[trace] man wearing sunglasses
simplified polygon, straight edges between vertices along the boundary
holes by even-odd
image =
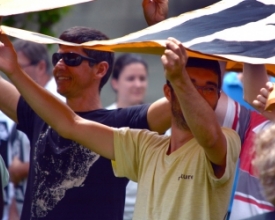
[[[34,112],[11,84],[1,78],[0,83],[1,90],[0,99],[1,109],[18,124],[17,128],[27,134],[31,144],[30,167],[27,186],[21,219],[99,219],[110,220],[123,218],[125,191],[128,179],[115,177],[112,170],[111,161],[102,157],[95,153],[72,141],[61,137],[38,116]],[[170,126],[169,107],[164,99],[150,105],[142,105],[126,109],[110,110],[101,109],[100,92],[111,74],[114,56],[112,52],[89,50],[78,47],[59,45],[59,50],[52,55],[53,73],[57,86],[57,91],[66,98],[67,105],[80,116],[90,120],[98,121],[109,126],[116,127],[146,128],[162,133]],[[65,31],[60,35],[60,39],[75,43],[81,43],[93,40],[104,40],[108,39],[104,34],[94,29],[83,27],[74,27]]]

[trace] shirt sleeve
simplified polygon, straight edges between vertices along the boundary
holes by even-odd
[[[149,126],[147,120],[147,114],[150,104],[144,104],[142,105],[138,105],[126,108],[121,108],[117,110],[117,114],[116,117],[118,121],[118,123],[117,127],[128,127],[138,129],[149,129]]]
[[[2,189],[8,184],[9,180],[9,174],[6,168],[5,164],[1,155],[0,156],[0,167],[1,177],[2,185]]]
[[[114,172],[117,177],[126,177],[131,180],[137,182],[139,178],[139,174],[140,164],[142,164],[143,156],[149,149],[150,144],[153,136],[157,135],[157,133],[146,130],[124,128],[114,129],[114,144],[115,158],[115,162],[112,163]]]
[[[229,180],[232,176],[234,176],[237,161],[239,157],[241,147],[241,143],[239,135],[233,130],[228,128],[222,128],[222,131],[225,136],[227,143],[226,165],[225,171],[222,177],[221,178],[217,178],[214,174],[212,166],[210,161],[208,159],[207,162],[207,166],[210,179],[211,179],[217,184],[222,184]]]

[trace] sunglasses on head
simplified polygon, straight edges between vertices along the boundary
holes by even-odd
[[[52,56],[52,63],[54,67],[57,64],[61,58],[67,66],[78,66],[83,62],[81,61],[86,60],[90,62],[96,63],[96,60],[92,58],[86,57],[76,53],[54,53]]]

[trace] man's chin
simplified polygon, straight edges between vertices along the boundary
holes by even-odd
[[[66,97],[66,92],[60,89],[57,89],[57,93],[61,95],[62,96]]]

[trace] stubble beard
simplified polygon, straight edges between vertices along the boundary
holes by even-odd
[[[175,120],[174,120],[177,127],[182,130],[186,130],[190,131],[190,130],[189,126],[188,126],[186,121],[181,110],[179,103],[174,93],[172,91],[171,98],[171,111],[173,116]]]
[[[190,131],[190,129],[187,123],[183,114],[179,103],[176,96],[175,95],[173,91],[171,94],[171,111],[173,116],[175,120],[175,123],[178,128],[182,130],[185,130]],[[217,102],[216,105],[213,107],[212,108],[214,112],[217,106]]]

